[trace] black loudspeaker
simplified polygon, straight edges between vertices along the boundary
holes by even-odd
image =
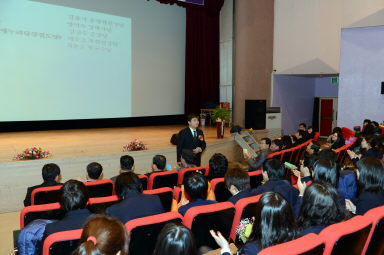
[[[384,82],[381,82],[381,94],[384,94]]]
[[[265,129],[266,127],[266,100],[245,100],[245,127],[247,128],[251,128],[256,130]]]

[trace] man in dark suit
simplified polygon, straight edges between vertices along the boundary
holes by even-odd
[[[70,230],[81,229],[83,226],[86,220],[92,213],[86,208],[88,202],[89,196],[88,191],[86,187],[82,182],[75,180],[68,180],[62,187],[59,194],[61,208],[65,211],[65,215],[63,219],[53,223],[46,225],[45,231],[43,236],[42,245],[45,239],[45,238],[54,233]]]
[[[233,196],[228,199],[228,203],[229,201],[235,205],[240,199],[250,197],[255,195],[251,188],[250,183],[250,178],[248,173],[244,170],[239,167],[232,167],[234,168],[229,168],[226,173],[224,178],[226,187],[232,195]]]
[[[127,172],[134,172],[134,167],[135,169],[134,163],[134,159],[132,156],[126,155],[124,155],[120,157],[120,172],[119,174]],[[111,179],[115,184],[116,182],[116,178],[117,180],[118,175],[111,178]]]
[[[162,204],[160,198],[156,195],[152,195],[142,194],[143,188],[141,182],[137,176],[132,172],[127,172],[119,175],[116,180],[116,184],[115,188],[117,196],[123,200],[119,203],[111,206],[106,209],[106,214],[109,216],[115,217],[125,224],[127,222],[134,219],[163,213],[165,212]]]
[[[146,173],[145,175],[149,178],[152,173],[164,172],[166,168],[166,157],[162,155],[155,155],[153,158],[151,168],[152,168],[152,172]]]
[[[34,189],[42,187],[61,185],[61,183],[59,183],[60,175],[60,169],[58,165],[51,163],[52,164],[47,164],[43,166],[42,171],[42,176],[44,181],[42,184],[30,187],[28,187],[26,196],[24,202],[24,206],[30,206],[31,204],[31,195]]]
[[[194,114],[190,114],[187,118],[189,127],[186,128],[180,131],[178,135],[177,152],[177,161],[180,166],[181,164],[181,154],[183,149],[191,150],[196,156],[197,160],[197,166],[201,166],[201,153],[205,150],[206,146],[206,141],[205,143],[204,135],[202,130],[198,129],[199,123],[198,117]]]

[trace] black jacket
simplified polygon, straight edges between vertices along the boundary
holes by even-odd
[[[52,186],[63,185],[60,183],[55,182],[57,181],[45,181],[47,182],[43,182],[42,184],[30,187],[28,187],[25,199],[24,200],[24,206],[30,206],[31,204],[31,196],[34,189],[42,187],[47,187]]]
[[[184,149],[192,150],[198,147],[199,147],[204,151],[206,147],[206,143],[204,137],[203,131],[199,129],[196,129],[197,133],[197,137],[195,140],[194,138],[191,131],[189,127],[187,127],[179,132],[178,138],[177,151],[177,162],[180,162],[180,159],[183,148]],[[203,153],[200,153],[196,154],[198,161],[196,165],[199,166],[201,165],[201,154]]]

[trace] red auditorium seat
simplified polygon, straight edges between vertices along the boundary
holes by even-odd
[[[105,214],[105,212],[106,208],[110,206],[120,202],[118,196],[114,195],[111,196],[103,197],[90,198],[88,202],[87,208],[93,213],[101,214]]]
[[[129,221],[125,224],[127,230],[130,235],[130,241],[129,254],[132,255],[138,254],[143,255],[152,255],[156,244],[157,238],[160,232],[167,223],[174,222],[182,223],[182,217],[179,213],[175,212],[168,212],[161,214],[140,218]]]
[[[138,175],[138,177],[140,180],[142,184],[143,190],[146,190],[147,189],[148,181],[148,177],[145,175]]]
[[[158,195],[160,199],[164,209],[168,213],[171,209],[173,197],[173,191],[171,188],[167,187],[163,187],[163,188],[148,190],[143,191],[143,194]]]
[[[319,132],[315,132],[314,134],[314,138],[311,140],[315,141],[318,141],[319,136]]]
[[[90,181],[84,182],[84,183],[88,190],[90,199],[91,198],[98,197],[102,197],[111,196],[115,194],[114,189],[114,184],[112,180],[110,179],[103,179],[105,180]]]
[[[43,255],[65,255],[72,254],[73,251],[78,247],[80,238],[81,237],[82,229],[76,229],[78,230],[74,230],[59,232],[49,235],[45,240],[43,246]]]
[[[363,254],[376,254],[374,255],[384,254],[384,206],[374,208],[365,213],[364,217],[368,218],[372,223],[373,225],[366,244],[363,251]]]
[[[261,183],[263,179],[262,174],[262,170],[258,170],[256,171],[248,172],[249,176],[250,176],[250,180],[251,188],[256,188],[261,185]]]
[[[268,155],[268,159],[270,158],[274,158],[279,160],[280,162],[282,159],[282,157],[283,153],[281,152],[276,152],[272,153]]]
[[[316,234],[311,233],[297,239],[267,248],[263,250],[258,253],[260,255],[282,255],[280,254],[289,255],[297,255],[301,254],[310,255],[322,255],[325,245],[323,240]]]
[[[181,188],[179,186],[175,186],[173,190],[173,197],[178,203],[181,198],[180,195],[181,197]]]
[[[154,189],[165,187],[169,187],[172,188],[177,185],[177,182],[179,175],[178,171],[172,170],[170,171],[160,172],[151,174],[148,181],[148,185],[147,190]]]
[[[228,239],[230,235],[233,219],[235,213],[235,209],[232,203],[228,202],[223,202],[221,203],[192,207],[186,213],[183,219],[183,224],[190,229],[194,235],[197,247],[200,247],[204,245],[215,249],[218,248],[217,244],[210,234],[210,230],[220,231],[223,236]]]
[[[209,172],[210,168],[208,164],[206,167],[205,165],[205,176],[208,176],[209,174]]]
[[[355,132],[348,128],[344,127],[341,128],[342,132],[342,135],[345,140],[347,140],[351,137],[354,137],[355,136]]]
[[[368,218],[361,216],[356,216],[346,221],[331,225],[322,230],[319,235],[325,240],[325,246],[324,255],[333,254],[331,255],[337,254],[360,255],[362,252],[366,242],[369,234],[372,227],[372,222]]]
[[[58,203],[50,203],[52,204],[34,205],[23,208],[20,214],[20,229],[22,229],[31,222],[36,219],[55,219],[59,220],[63,218],[65,213],[64,212],[61,208],[60,204]]]
[[[182,169],[179,173],[177,185],[179,185],[183,184],[184,180],[191,172],[195,172],[198,171],[202,173],[204,176],[206,171],[204,167],[195,167],[193,168],[188,168]]]
[[[255,196],[241,199],[236,203],[235,208],[235,213],[232,226],[230,235],[230,239],[238,246],[242,244],[240,241],[236,239],[236,229],[238,226],[241,220],[247,218],[251,218],[255,216],[256,206],[262,194]]]
[[[228,200],[232,195],[228,190],[225,184],[224,179],[225,178],[216,178],[211,180],[211,187],[215,195],[216,199],[216,201],[221,202],[223,202],[228,201]]]
[[[43,187],[37,188],[32,191],[31,198],[31,205],[39,205],[44,204],[55,203],[59,201],[59,191],[62,185],[56,185],[58,186]]]

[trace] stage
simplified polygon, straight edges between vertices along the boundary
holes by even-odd
[[[136,173],[140,174],[149,172],[153,155],[160,154],[166,156],[168,163],[176,167],[176,147],[170,143],[171,136],[186,126],[152,126],[147,127],[112,128],[73,130],[47,131],[0,133],[0,171],[2,175],[0,182],[0,213],[5,212],[17,211],[22,209],[27,187],[42,183],[41,171],[42,165],[53,162],[59,165],[61,169],[62,182],[80,177],[84,180],[86,167],[88,163],[95,161],[103,165],[104,178],[109,178],[118,174],[119,170],[119,159],[121,155],[128,154],[134,157]],[[210,157],[215,153],[220,152],[227,156],[229,161],[237,161],[242,159],[242,153],[241,149],[230,135],[229,128],[226,128],[224,139],[217,139],[215,126],[203,128],[207,144],[207,148],[202,157],[202,165],[207,165]],[[47,159],[27,161],[16,161],[12,160],[14,156],[26,148],[38,146],[51,152],[52,156]],[[122,147],[137,137],[149,147],[147,151],[123,152]]]

